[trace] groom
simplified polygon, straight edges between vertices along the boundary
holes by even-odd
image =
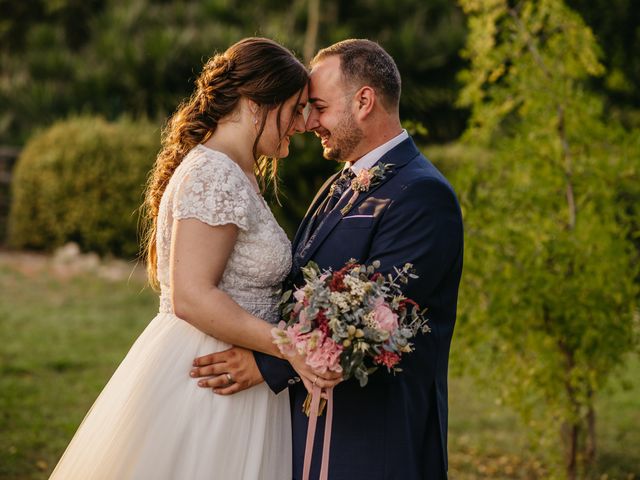
[[[293,243],[293,266],[290,278],[295,285],[303,284],[300,268],[312,260],[322,268],[340,269],[351,257],[366,265],[378,259],[384,274],[411,262],[419,278],[411,281],[404,290],[405,295],[427,309],[431,332],[415,338],[415,351],[404,356],[401,364],[402,372],[394,376],[382,370],[371,376],[368,386],[362,389],[354,379],[341,383],[334,390],[334,416],[329,471],[331,480],[364,479],[438,480],[447,478],[447,377],[449,349],[455,322],[458,287],[461,275],[463,250],[462,219],[455,193],[445,178],[418,150],[406,131],[402,129],[399,117],[400,75],[393,59],[376,43],[366,40],[345,40],[320,51],[313,60],[309,94],[311,109],[305,127],[320,138],[326,158],[344,164],[344,170],[327,180],[316,196],[300,226]],[[276,393],[289,386],[292,403],[294,478],[301,478],[308,418],[301,411],[306,392],[288,363],[259,353],[254,354],[256,366],[245,351],[234,349],[201,359],[200,366],[224,360],[243,367],[233,375],[243,377],[228,394],[264,380]],[[360,194],[346,214],[341,212],[351,197],[349,178],[375,165],[388,165],[385,178]],[[311,478],[318,478],[323,431],[321,420],[316,435]]]

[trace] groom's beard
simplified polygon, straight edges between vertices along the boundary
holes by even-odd
[[[364,135],[362,131],[357,125],[353,115],[349,112],[345,112],[339,122],[330,134],[330,141],[335,146],[331,147],[328,146],[323,149],[323,157],[329,160],[346,161],[351,155],[361,141]]]

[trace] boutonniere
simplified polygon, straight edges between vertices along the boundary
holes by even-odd
[[[385,177],[386,172],[394,165],[379,163],[369,169],[362,169],[352,181],[350,186],[353,192],[353,193],[347,204],[341,210],[341,214],[344,215],[352,208],[360,193],[361,192],[367,192],[372,187],[380,183]]]

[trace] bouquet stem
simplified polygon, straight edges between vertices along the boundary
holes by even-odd
[[[308,393],[303,404],[302,409],[308,418],[310,413],[312,397],[312,393]],[[318,416],[322,416],[327,402],[325,398],[321,398],[318,411]]]

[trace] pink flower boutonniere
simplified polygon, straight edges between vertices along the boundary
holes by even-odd
[[[344,215],[352,208],[360,193],[361,192],[367,192],[371,187],[380,183],[385,177],[386,172],[394,165],[390,164],[384,164],[380,163],[369,169],[362,169],[352,181],[350,186],[353,192],[353,193],[346,206],[341,209],[342,216]]]

